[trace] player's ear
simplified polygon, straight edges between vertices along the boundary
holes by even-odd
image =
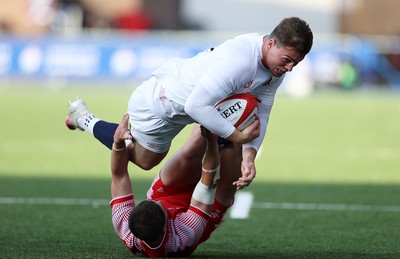
[[[267,45],[268,49],[269,49],[276,45],[277,42],[276,39],[272,38],[268,40],[268,44]]]

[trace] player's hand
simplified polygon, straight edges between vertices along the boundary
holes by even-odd
[[[233,185],[235,185],[237,189],[238,190],[242,189],[250,185],[253,180],[256,176],[256,169],[254,161],[256,155],[256,151],[251,148],[249,148],[244,150],[244,154],[241,166],[242,176],[238,180],[233,183]]]
[[[260,121],[258,117],[257,117],[255,121],[250,125],[241,131],[237,130],[234,131],[227,139],[230,141],[240,144],[244,144],[248,143],[256,138],[260,135]]]
[[[114,141],[119,142],[121,142],[127,140],[132,140],[132,137],[128,126],[129,120],[129,116],[127,112],[123,117],[123,118],[121,122],[117,128],[114,134]]]
[[[260,121],[258,117],[259,116],[257,116],[254,122],[250,125],[244,129],[242,131],[243,134],[247,136],[247,138],[248,142],[249,142],[256,138],[260,135]]]
[[[250,185],[256,175],[256,171],[254,165],[255,164],[249,165],[245,165],[243,160],[241,169],[242,171],[242,177],[239,178],[238,181],[236,181],[232,184],[236,186],[237,190],[243,189],[244,188]]]

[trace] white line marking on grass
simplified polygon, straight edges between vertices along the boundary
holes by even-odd
[[[400,206],[392,205],[370,205],[348,204],[333,204],[311,203],[300,203],[278,202],[253,202],[252,192],[247,192],[239,191],[235,197],[235,203],[230,210],[231,215],[233,210],[239,210],[233,214],[235,215],[248,215],[250,211],[250,208],[257,209],[286,210],[316,210],[345,211],[377,212],[375,211],[400,213]],[[55,205],[78,206],[91,206],[95,207],[104,206],[109,206],[110,200],[102,199],[90,199],[68,198],[58,198],[36,197],[0,197],[0,204],[19,205]]]
[[[247,192],[241,191],[235,194],[235,201],[233,205],[230,210],[230,217],[233,219],[245,219],[249,217],[249,213],[252,206],[254,196],[251,192]]]
[[[395,212],[400,212],[400,206],[378,205],[363,205],[351,204],[353,205],[347,204],[331,204],[309,203],[291,203],[285,202],[279,203],[269,202],[259,203],[253,203],[253,208],[270,209],[296,210],[319,210],[342,211],[363,211],[370,212],[368,211]]]
[[[67,206],[80,205],[86,206],[90,205],[94,207],[104,206],[109,205],[110,200],[98,199],[88,199],[66,198],[55,198],[37,197],[27,198],[5,197],[0,197],[0,204],[10,204],[14,205],[18,204],[27,205],[69,205]]]

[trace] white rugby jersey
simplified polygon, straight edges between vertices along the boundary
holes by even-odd
[[[261,61],[262,57],[263,36],[256,33],[251,33],[238,36],[225,42],[218,46],[204,51],[189,59],[173,59],[152,74],[161,82],[158,87],[163,96],[163,106],[168,103],[168,112],[171,116],[167,118],[176,123],[186,124],[196,122],[204,126],[213,132],[224,138],[230,136],[235,128],[227,121],[223,119],[213,105],[227,96],[234,93],[251,93],[261,101],[258,113],[261,123],[261,133],[259,137],[246,145],[258,149],[265,135],[270,112],[273,104],[276,91],[284,77],[273,77],[270,71],[264,67]],[[156,105],[156,109],[166,109],[161,107]]]

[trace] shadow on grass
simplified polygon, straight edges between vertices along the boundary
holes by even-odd
[[[346,259],[355,258],[398,258],[399,254],[393,253],[374,254],[362,253],[354,253],[343,251],[344,252],[336,251],[328,251],[324,252],[318,251],[310,251],[298,252],[289,254],[276,252],[272,253],[264,252],[266,253],[248,252],[249,253],[241,252],[237,252],[233,253],[228,251],[226,252],[212,253],[212,252],[201,254],[197,254],[190,257],[191,258],[225,258],[240,258],[244,259],[259,258],[263,258],[267,259],[272,258],[313,258],[317,259],[326,258],[342,258]]]
[[[228,218],[206,243],[200,245],[191,258],[398,258],[400,254],[399,212],[367,211],[357,211],[269,209],[252,207],[249,218],[244,220],[235,220]],[[111,209],[107,206],[58,205],[34,204],[9,204],[1,203],[0,250],[3,258],[60,258],[66,256],[73,258],[117,258],[131,256],[114,232],[111,222]],[[400,187],[396,185],[377,185],[286,183],[254,183],[246,191],[254,192],[256,203],[271,202],[342,204],[387,205],[400,206]],[[33,197],[84,199],[99,199],[107,201],[110,199],[110,179],[0,178],[0,197],[28,198]],[[140,179],[136,181],[133,176],[133,190],[137,199],[144,199],[151,180]]]

